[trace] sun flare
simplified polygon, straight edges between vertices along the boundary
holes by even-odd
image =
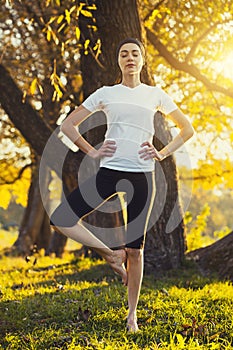
[[[223,59],[215,62],[214,64],[214,68],[215,68],[217,73],[220,74],[221,74],[225,77],[230,79],[233,80],[233,51],[232,51],[226,55]]]

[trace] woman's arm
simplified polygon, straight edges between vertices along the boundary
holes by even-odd
[[[165,158],[174,152],[180,147],[189,139],[194,135],[194,130],[189,120],[183,113],[180,109],[176,109],[176,110],[169,114],[169,116],[168,116],[175,124],[180,130],[179,134],[167,145],[161,150],[160,149],[159,153],[163,158],[164,159]]]
[[[107,141],[101,146],[99,150],[96,150],[91,144],[86,141],[78,131],[77,128],[85,119],[91,115],[91,112],[81,105],[80,106],[70,113],[70,114],[64,121],[61,126],[60,130],[76,145],[85,153],[91,157],[95,159],[100,158],[104,156],[112,156],[116,149],[115,142],[113,141]]]
[[[190,122],[180,109],[176,109],[176,110],[170,113],[168,117],[170,117],[170,118],[180,130],[179,134],[167,145],[161,150],[159,151],[156,150],[155,147],[148,142],[145,142],[140,146],[144,148],[138,152],[140,153],[142,159],[147,160],[153,158],[160,161],[166,158],[184,144],[187,140],[193,136],[194,132],[194,130]]]

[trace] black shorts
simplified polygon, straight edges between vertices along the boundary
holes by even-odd
[[[138,173],[114,170],[101,167],[97,173],[88,179],[69,194],[65,200],[57,207],[51,216],[50,222],[52,226],[61,227],[72,227],[80,220],[95,209],[99,207],[102,203],[118,193],[122,191],[125,195],[127,214],[125,247],[139,248],[143,248],[149,218],[153,204],[155,191],[154,176],[153,172]]]

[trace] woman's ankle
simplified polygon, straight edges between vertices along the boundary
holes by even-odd
[[[129,323],[133,322],[131,323],[136,322],[137,322],[137,316],[135,311],[133,312],[129,312],[127,318],[127,322]]]

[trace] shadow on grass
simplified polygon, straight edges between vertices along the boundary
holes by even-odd
[[[92,279],[85,270],[78,273],[72,273],[58,274],[55,279],[29,285],[22,284],[17,286],[22,295],[18,300],[1,301],[0,306],[0,342],[4,349],[10,346],[10,349],[26,349],[31,336],[39,345],[35,349],[45,349],[66,348],[64,344],[71,342],[74,337],[78,344],[84,345],[89,342],[89,337],[97,334],[104,334],[108,328],[115,329],[124,321],[125,299],[125,289],[115,279],[114,275],[108,277],[109,281],[114,282],[109,285],[105,278],[107,271],[106,266],[92,266],[91,271]],[[20,347],[14,347],[12,341],[16,338],[22,339]],[[32,296],[22,296],[25,290],[30,293],[29,288],[32,290]],[[93,282],[93,275],[95,275],[95,282]],[[87,280],[92,280],[91,285]]]
[[[126,304],[126,289],[107,264],[100,262],[86,262],[81,259],[76,259],[69,263],[40,267],[32,266],[25,269],[19,269],[22,274],[22,283],[9,287],[17,292],[16,300],[1,301],[0,306],[0,343],[4,349],[31,349],[33,344],[33,349],[67,349],[69,344],[74,344],[84,347],[96,348],[95,342],[111,341],[128,337],[125,330]],[[179,303],[179,296],[170,298],[169,293],[169,288],[175,286],[179,288],[194,289],[199,289],[217,280],[207,279],[200,276],[195,269],[186,266],[179,270],[170,271],[162,278],[156,280],[153,276],[145,276],[143,284],[140,306],[140,316],[139,320],[142,324],[143,332],[137,335],[137,342],[141,348],[145,345],[159,342],[160,337],[169,342],[170,334],[175,334],[178,328],[176,324],[175,309]],[[155,305],[158,299],[162,304],[153,306],[152,311],[148,305],[153,301]],[[26,277],[30,280],[30,276],[36,277],[26,284]],[[35,281],[38,274],[40,281]],[[169,314],[172,307],[173,313]],[[176,306],[172,306],[176,302]]]

